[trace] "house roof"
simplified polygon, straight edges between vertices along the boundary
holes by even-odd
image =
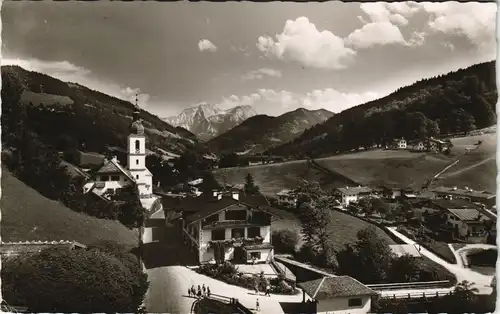
[[[434,189],[431,191],[438,193],[461,196],[468,196],[478,198],[489,199],[495,197],[495,195],[491,193],[484,191],[479,191],[468,189],[462,189],[458,188],[448,187],[441,186]]]
[[[471,208],[474,209],[478,208],[478,206],[466,200],[462,199],[450,199],[452,200],[446,199],[434,199],[429,202],[439,207],[444,209],[448,209],[452,208],[459,209]]]
[[[364,193],[370,193],[374,191],[371,188],[367,187],[344,187],[342,188],[337,188],[336,190],[340,191],[341,193],[350,195]]]
[[[405,244],[399,245],[401,244],[397,244],[395,245],[391,245],[389,246],[392,252],[399,257],[407,254],[413,257],[420,257],[422,256],[416,247],[412,244]]]
[[[481,222],[490,220],[490,218],[480,213],[478,210],[474,209],[449,209],[447,210],[459,219],[464,222]]]
[[[110,173],[108,174],[115,173],[122,173],[135,183],[135,180],[131,175],[129,171],[120,165],[118,161],[116,159],[112,159],[110,160],[105,160],[105,161],[103,165],[96,173],[105,174]]]
[[[183,211],[193,213],[185,218],[187,222],[191,223],[207,217],[236,204],[241,204],[267,211],[272,214],[269,210],[270,206],[269,203],[265,197],[261,195],[246,195],[239,192],[239,199],[237,200],[230,195],[224,195],[219,199],[211,195],[206,196],[202,195],[198,197],[188,197],[175,199],[171,198],[168,200],[163,199],[164,208],[177,211]]]
[[[305,282],[299,284],[308,295],[317,300],[325,300],[337,297],[369,296],[373,295],[377,295],[377,293],[350,276],[336,276],[332,277],[322,277],[324,278]]]
[[[76,166],[66,161],[62,160],[61,163],[61,165],[66,167],[66,172],[72,177],[76,177],[80,176],[85,178],[89,178],[90,176],[86,173]]]

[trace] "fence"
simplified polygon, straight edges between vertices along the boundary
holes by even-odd
[[[230,305],[234,305],[235,309],[236,310],[237,310],[239,314],[253,314],[253,312],[247,308],[242,304],[237,299],[216,294],[210,294],[210,297],[206,297],[208,298],[215,301],[222,302],[222,303]]]
[[[440,292],[433,292],[411,293],[399,293],[388,295],[384,295],[380,297],[383,299],[425,299],[442,297],[454,294],[451,292],[442,291]]]
[[[441,288],[448,288],[450,283],[447,279],[443,281],[439,281],[419,282],[401,283],[379,284],[367,284],[366,286],[374,290],[379,291],[390,290],[413,289],[418,288],[422,289]]]

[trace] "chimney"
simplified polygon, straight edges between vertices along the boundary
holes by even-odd
[[[233,191],[232,194],[232,198],[236,200],[239,200],[239,193],[237,191]]]

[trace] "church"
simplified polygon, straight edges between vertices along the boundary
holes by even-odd
[[[146,166],[146,137],[144,132],[144,128],[139,117],[140,112],[137,106],[137,98],[136,101],[136,109],[133,116],[133,121],[130,127],[130,131],[127,142],[127,166],[121,165],[117,158],[105,159],[103,164],[89,180],[84,186],[84,193],[93,193],[108,200],[121,189],[132,184],[136,184],[142,206],[147,210],[151,210],[155,204],[160,204],[159,197],[153,194],[153,178],[151,173]]]

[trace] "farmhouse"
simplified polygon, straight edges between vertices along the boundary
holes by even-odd
[[[446,223],[454,228],[460,237],[465,238],[474,242],[483,242],[487,234],[486,226],[485,222],[491,219],[482,214],[476,209],[448,209]]]
[[[441,186],[432,190],[435,194],[437,198],[443,198],[454,199],[458,198],[467,200],[470,202],[483,204],[489,208],[493,207],[496,203],[496,195],[485,191],[476,191],[467,187],[460,189],[456,187],[445,187]]]
[[[371,188],[362,186],[352,187],[347,186],[343,188],[338,188],[334,189],[333,193],[339,200],[342,205],[345,206],[349,205],[352,202],[357,202],[359,199],[373,195],[373,191]]]
[[[176,200],[175,204],[168,206],[174,211],[181,212],[181,216],[177,221],[185,241],[198,255],[198,259],[200,263],[214,262],[217,258],[224,256],[224,260],[232,260],[235,264],[256,263],[267,263],[271,261],[274,251],[271,241],[271,215],[268,210],[270,205],[262,195],[246,195],[235,190],[227,192],[214,191],[212,195],[204,195],[195,198],[187,197]]]
[[[152,173],[146,168],[146,138],[144,132],[144,128],[139,119],[139,110],[134,113],[134,120],[130,128],[131,133],[128,137],[127,162],[127,167],[123,167],[119,162],[116,157],[104,160],[104,164],[97,171],[87,182],[84,186],[84,193],[93,193],[108,199],[113,195],[119,192],[123,187],[135,184],[137,187],[141,203],[145,209],[149,209],[154,204],[158,198],[153,192]]]
[[[307,295],[317,302],[317,313],[337,313],[346,314],[369,313],[371,306],[371,297],[376,296],[377,293],[350,276],[334,276],[332,277],[326,277],[301,283],[299,285]]]
[[[277,193],[277,201],[279,205],[293,207],[295,206],[297,202],[297,198],[293,195],[292,191],[287,189],[284,189]]]

